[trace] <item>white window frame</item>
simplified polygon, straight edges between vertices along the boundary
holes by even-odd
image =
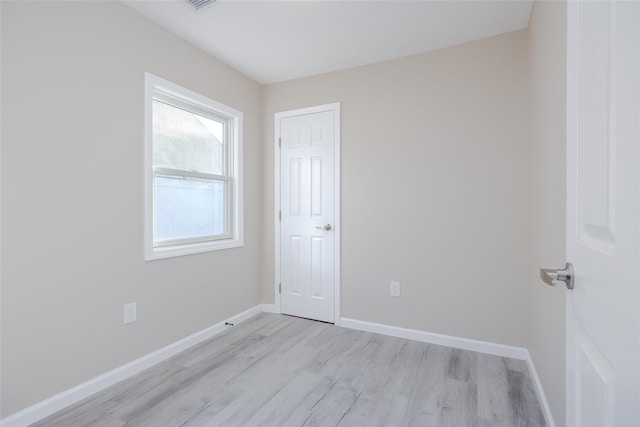
[[[144,255],[146,261],[238,247],[243,246],[243,190],[242,181],[243,113],[216,101],[147,72],[145,76],[144,187]],[[223,121],[228,132],[228,144],[224,149],[229,151],[225,156],[225,175],[217,175],[164,168],[153,168],[153,134],[152,107],[154,98],[172,104],[201,115]],[[166,241],[156,241],[154,227],[155,175],[172,176],[185,178],[226,181],[228,190],[227,211],[227,226],[228,234]]]

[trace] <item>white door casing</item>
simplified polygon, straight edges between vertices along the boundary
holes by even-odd
[[[640,426],[640,173],[640,1],[568,1],[567,16],[567,259],[574,264],[575,288],[567,295],[567,426]]]
[[[276,237],[276,309],[282,313],[334,323],[339,319],[339,119],[340,112],[339,104],[327,105],[277,113],[275,117],[276,143]]]

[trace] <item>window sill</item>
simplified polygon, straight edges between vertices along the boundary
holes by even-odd
[[[150,261],[187,255],[234,248],[241,247],[243,246],[243,241],[239,239],[224,239],[226,240],[211,241],[205,242],[166,246],[161,247],[145,248],[145,261]]]

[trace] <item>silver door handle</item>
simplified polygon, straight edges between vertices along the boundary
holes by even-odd
[[[574,275],[573,268],[571,263],[566,263],[565,268],[563,269],[540,269],[540,278],[547,284],[551,286],[555,286],[560,284],[564,284],[567,289],[574,289]]]
[[[332,229],[332,226],[329,224],[327,224],[323,226],[317,226],[314,228],[321,230],[328,231]]]

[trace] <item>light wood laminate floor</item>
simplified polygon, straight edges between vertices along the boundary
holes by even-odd
[[[517,360],[347,329],[324,323],[276,314],[261,314],[136,376],[115,385],[39,422],[36,426],[155,426],[275,426],[327,426],[481,426],[544,426],[545,422],[525,361]]]

